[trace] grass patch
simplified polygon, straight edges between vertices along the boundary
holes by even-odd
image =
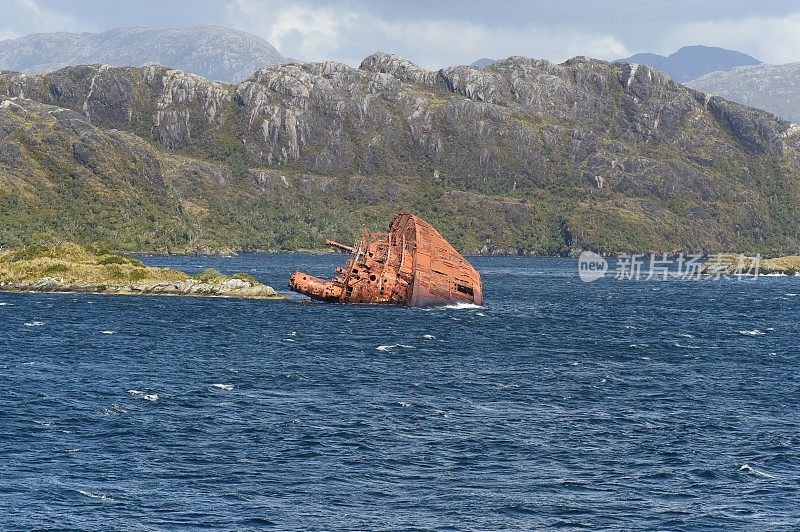
[[[222,273],[217,270],[213,268],[209,268],[193,276],[192,278],[198,281],[208,283],[220,283],[227,279]]]
[[[256,278],[249,274],[240,272],[233,275],[232,278],[242,280],[250,283],[255,286],[255,285],[262,284]]]
[[[128,257],[117,255],[106,255],[99,258],[98,264],[102,265],[121,264],[129,264],[135,266],[142,267],[146,266],[139,260]]]
[[[165,268],[147,267],[141,261],[94,248],[68,242],[50,246],[29,246],[22,248],[16,248],[0,252],[0,281],[11,282],[28,282],[47,277],[59,277],[70,283],[85,285],[117,285],[133,283],[144,284],[154,284],[164,282],[176,282],[188,279],[188,274],[173,269]]]
[[[262,284],[251,275],[241,272],[237,273],[231,276],[226,276],[216,269],[212,268],[209,268],[191,277],[199,282],[220,284],[232,279],[239,279],[248,282],[254,286]]]
[[[58,274],[62,274],[67,272],[69,268],[66,264],[59,263],[53,264],[44,269],[43,272],[46,275],[50,275],[50,276]]]

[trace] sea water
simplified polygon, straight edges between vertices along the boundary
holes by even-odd
[[[600,529],[795,529],[800,526],[800,342],[798,335],[800,277],[704,281],[579,281],[576,260],[514,257],[472,259],[484,278],[485,306],[460,305],[431,309],[320,304],[292,294],[286,301],[53,294],[0,294],[0,528],[141,529],[192,527],[305,529],[522,529],[558,527]],[[282,290],[294,268],[328,276],[344,256],[249,254],[235,257],[142,257],[146,263],[198,271],[211,266],[227,273],[244,271]]]

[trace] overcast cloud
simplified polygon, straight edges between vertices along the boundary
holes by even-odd
[[[769,63],[800,62],[800,2],[779,0],[769,2],[702,0],[647,1],[539,0],[525,2],[516,0],[439,2],[418,0],[385,2],[377,1],[196,0],[192,1],[146,0],[131,2],[96,0],[0,0],[0,40],[37,32],[68,31],[101,31],[122,26],[184,27],[202,25],[222,25],[254,33],[270,41],[286,56],[304,60],[336,60],[356,65],[367,55],[378,50],[396,53],[429,67],[468,63],[480,57],[502,58],[515,54],[560,61],[578,54],[611,60],[640,52],[669,53],[684,45],[701,44],[741,50]]]

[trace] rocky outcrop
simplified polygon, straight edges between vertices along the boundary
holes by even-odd
[[[239,279],[230,279],[220,283],[206,282],[190,279],[172,282],[162,282],[151,284],[136,284],[100,285],[71,282],[62,278],[44,277],[34,281],[26,282],[0,282],[0,291],[31,292],[91,293],[100,294],[129,294],[152,295],[167,295],[221,297],[260,299],[277,299],[281,298],[273,288],[262,284],[253,284],[247,281]]]
[[[431,85],[436,82],[436,72],[424,69],[407,59],[392,54],[379,52],[369,56],[362,61],[359,68],[361,70],[378,74],[385,74],[399,80],[408,82]]]
[[[115,68],[104,65],[86,65],[70,68],[48,76],[16,75],[10,78],[5,91],[9,96],[30,99],[74,110],[81,113],[93,124],[106,128],[144,132],[167,148],[182,148],[191,142],[193,123],[197,117],[202,121],[193,135],[198,137],[200,130],[207,132],[223,126],[233,95],[232,87],[186,72],[158,66],[148,66],[141,69]]]

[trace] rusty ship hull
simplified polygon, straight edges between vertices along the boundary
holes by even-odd
[[[483,295],[480,275],[465,258],[454,249],[428,222],[410,212],[396,215],[386,233],[364,231],[363,236],[354,248],[329,240],[327,244],[352,253],[346,265],[336,269],[338,275],[331,280],[321,279],[299,271],[291,274],[288,288],[317,300],[346,303],[376,303],[404,305],[418,307],[466,303],[483,305]]]

